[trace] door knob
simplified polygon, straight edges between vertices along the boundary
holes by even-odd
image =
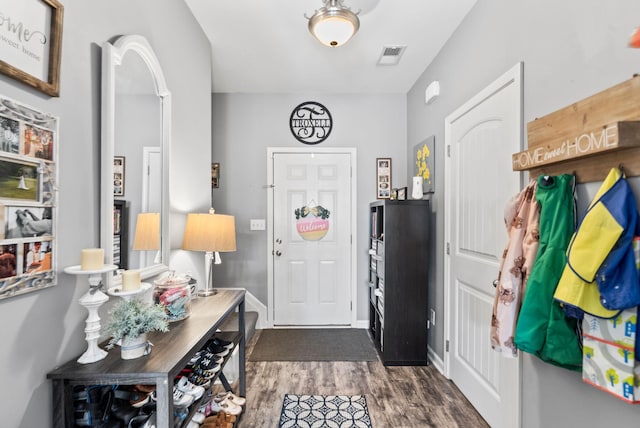
[[[280,256],[282,255],[281,251],[277,250],[275,253],[276,256]]]
[[[282,240],[278,238],[278,240],[277,238],[275,242],[278,244],[281,244],[282,242]]]

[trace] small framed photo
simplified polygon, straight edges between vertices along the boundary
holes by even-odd
[[[391,158],[376,158],[376,189],[377,199],[390,199],[391,195],[392,173]]]
[[[211,187],[214,188],[219,188],[220,163],[212,163],[211,166]]]
[[[25,124],[24,126],[23,141],[23,155],[36,158],[52,161],[53,159],[53,134],[52,130],[41,128],[33,125]]]
[[[22,272],[25,274],[32,274],[35,272],[43,272],[50,271],[52,268],[51,257],[52,259],[52,250],[50,241],[36,241],[23,244],[23,267]]]
[[[114,156],[114,165],[113,172],[114,176],[113,178],[114,196],[124,196],[125,190],[125,157],[121,156]]]
[[[23,160],[0,157],[0,199],[6,199],[37,202],[41,202],[41,180],[39,172],[39,164]]]
[[[407,187],[397,188],[397,200],[402,200],[402,201],[406,200],[407,196]]]
[[[20,122],[11,118],[2,116],[0,114],[0,150],[8,153],[19,154],[20,146]]]
[[[0,280],[17,276],[17,266],[18,244],[10,244],[6,245],[0,245]]]

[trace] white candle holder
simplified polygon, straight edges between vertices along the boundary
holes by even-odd
[[[105,265],[103,268],[95,270],[82,270],[80,265],[66,267],[63,272],[73,275],[88,275],[88,279],[90,286],[90,290],[79,299],[79,304],[88,309],[88,316],[86,320],[85,334],[88,346],[86,351],[77,361],[82,364],[90,363],[102,360],[106,357],[107,352],[98,347],[97,342],[100,336],[101,327],[98,312],[100,306],[110,299],[109,297],[100,290],[102,283],[102,274],[116,270],[118,266],[112,265]]]
[[[119,286],[113,287],[107,290],[108,295],[119,297],[127,301],[137,297],[148,291],[152,288],[152,284],[144,282],[141,282],[139,288],[135,290],[125,291]]]

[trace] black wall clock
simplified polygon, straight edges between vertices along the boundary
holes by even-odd
[[[305,144],[314,145],[322,142],[327,139],[331,132],[333,124],[331,115],[328,109],[320,103],[310,101],[302,103],[295,107],[290,116],[290,128],[293,135],[297,140]]]

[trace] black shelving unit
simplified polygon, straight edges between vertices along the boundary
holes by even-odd
[[[415,200],[399,201],[383,200],[370,203],[369,224],[369,240],[370,332],[382,361],[384,365],[427,365],[427,328],[428,310],[429,236],[430,208],[428,200]]]

